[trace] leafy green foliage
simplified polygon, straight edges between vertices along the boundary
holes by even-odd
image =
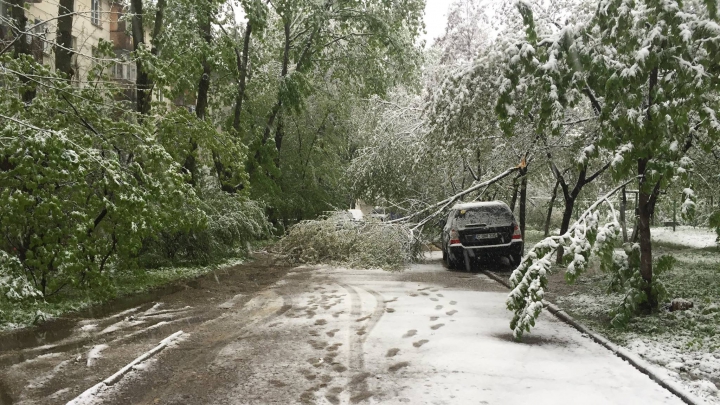
[[[0,174],[0,197],[2,201],[2,250],[19,261],[28,280],[45,296],[51,295],[66,287],[84,285],[104,288],[108,282],[106,275],[109,263],[115,260],[116,252],[126,257],[138,251],[144,238],[166,225],[171,218],[164,213],[178,212],[176,202],[194,198],[194,193],[185,183],[179,167],[164,148],[158,146],[149,125],[136,124],[118,108],[114,98],[119,89],[96,90],[91,87],[75,89],[45,68],[27,59],[12,60],[4,56],[2,63],[11,70],[20,72],[31,69],[50,79],[40,84],[53,84],[39,91],[31,105],[22,105],[17,92],[5,91],[0,98],[3,114],[0,154],[3,162]],[[5,75],[4,80],[10,85],[21,85],[17,75]],[[102,73],[99,65],[90,75]]]

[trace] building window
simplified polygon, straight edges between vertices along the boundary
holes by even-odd
[[[101,8],[100,0],[91,0],[91,23],[97,26],[100,26],[101,22],[100,20]]]
[[[122,62],[118,62],[115,64],[114,71],[114,77],[117,79],[125,79],[125,66]]]

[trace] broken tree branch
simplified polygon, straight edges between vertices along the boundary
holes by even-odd
[[[520,166],[511,168],[489,180],[476,184],[448,198],[405,217],[389,221],[389,223],[406,222],[427,212],[434,210],[434,212],[418,223],[413,229],[416,229],[422,226],[441,213],[449,206],[464,196],[468,194],[495,183],[499,181],[520,169]]]

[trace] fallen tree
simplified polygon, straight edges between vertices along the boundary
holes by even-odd
[[[443,213],[447,208],[467,195],[498,182],[513,173],[520,170],[524,166],[522,164],[516,167],[508,169],[502,173],[484,182],[477,183],[466,189],[446,199],[431,205],[421,210],[401,218],[387,222],[391,224],[396,223],[407,223],[414,218],[420,217],[423,213],[432,212],[421,220],[410,229],[415,232],[420,229],[434,218]]]
[[[385,223],[373,220],[355,222],[345,217],[343,211],[339,211],[317,220],[305,220],[291,227],[287,234],[277,245],[278,250],[288,258],[291,263],[300,264],[312,264],[327,263],[359,268],[381,268],[389,270],[398,270],[410,264],[421,260],[422,250],[422,242],[418,234],[406,224],[398,223]]]

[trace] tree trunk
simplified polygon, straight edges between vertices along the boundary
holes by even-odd
[[[10,15],[13,20],[16,27],[14,34],[17,39],[14,44],[14,58],[18,59],[20,55],[31,55],[31,51],[25,33],[27,29],[27,22],[28,20],[25,14],[25,0],[11,0],[9,4],[11,10]],[[31,102],[34,98],[36,94],[35,88],[23,91],[22,96],[23,101],[27,103]],[[24,84],[30,82],[29,78],[23,75],[20,75],[20,79]]]
[[[625,213],[627,204],[626,189],[625,187],[622,187],[620,207],[620,223],[622,231],[623,241],[625,244],[628,240],[627,229],[626,219],[626,215]]]
[[[196,116],[201,120],[205,119],[208,102],[208,95],[210,84],[211,67],[209,62],[207,56],[204,56],[202,62],[203,72],[200,78],[197,95],[196,106]],[[212,40],[211,25],[213,12],[212,11],[212,5],[209,4],[206,17],[200,24],[200,29],[204,40],[208,47],[211,45]]]
[[[30,55],[31,53],[25,32],[27,29],[27,22],[28,20],[25,14],[25,0],[10,0],[9,4],[10,12],[10,16],[14,22],[15,26],[14,33],[14,37],[17,39],[13,45],[14,53],[14,57],[17,58],[22,54]]]
[[[203,72],[200,79],[198,88],[196,104],[196,115],[198,119],[203,120],[206,116],[208,101],[208,95],[210,84],[211,67],[209,63],[206,58],[202,63],[203,67]]]
[[[283,24],[284,30],[284,43],[282,64],[281,71],[281,80],[283,82],[288,72],[290,45],[291,40],[290,37],[290,20],[286,19]],[[282,107],[282,94],[283,92],[282,87],[278,93],[278,99],[268,118],[263,137],[263,145],[266,144],[269,139],[273,124]],[[286,84],[281,83],[281,87]]]
[[[639,270],[642,277],[645,282],[644,291],[647,297],[647,301],[645,310],[649,311],[657,307],[658,304],[656,295],[652,293],[653,266],[652,259],[651,230],[651,219],[653,215],[656,195],[647,192],[647,186],[645,178],[641,178],[638,195],[638,234],[640,249],[640,266]],[[638,174],[644,175],[646,171],[646,166],[649,159],[646,158],[638,160]],[[655,187],[657,190],[659,183]]]
[[[275,165],[278,169],[280,166],[280,154],[282,143],[284,136],[284,130],[283,113],[281,112],[278,116],[278,120],[276,128],[275,141],[276,148],[277,152],[275,159]]]
[[[547,237],[549,236],[549,231],[551,220],[553,210],[553,206],[557,196],[557,192],[560,182],[556,181],[550,200],[545,223],[544,228],[544,236]]]
[[[199,82],[196,103],[196,115],[198,119],[203,120],[205,119],[208,102],[208,96],[210,81],[211,68],[206,56],[202,60],[203,72]],[[196,157],[195,157],[198,147],[196,140],[190,138],[190,151],[184,163],[184,168],[191,174],[191,183],[193,186],[197,184],[197,178],[198,174]],[[208,13],[205,20],[200,23],[200,29],[206,44],[210,45],[212,40],[211,30],[212,12],[212,6],[209,4]]]
[[[151,41],[152,46],[151,49],[151,54],[155,56],[159,55],[159,37],[160,37],[164,22],[164,11],[167,4],[167,0],[157,0],[157,6],[153,30]]]
[[[510,208],[511,212],[514,212],[518,195],[519,183],[517,183],[517,178],[515,178],[513,182],[513,190],[511,199]]]
[[[252,32],[252,25],[248,20],[244,34],[242,55],[237,55],[237,61],[239,76],[238,89],[238,93],[236,97],[236,101],[234,113],[233,127],[238,133],[240,129],[240,118],[246,85],[249,45],[250,39]]]
[[[140,58],[136,58],[136,106],[137,112],[144,114],[148,114],[150,109],[152,82],[149,77],[142,64]],[[142,0],[131,0],[132,24],[133,50],[137,52],[141,44],[145,43],[144,27],[143,20],[143,7]]]
[[[520,172],[522,177],[520,188],[519,214],[519,224],[522,236],[522,240],[525,240],[526,214],[527,188],[527,168],[523,168]]]
[[[566,196],[565,200],[563,216],[560,229],[560,235],[564,235],[568,231],[570,223],[572,218],[575,201],[575,197],[570,196]],[[557,256],[556,263],[561,265],[564,252],[563,246],[559,246],[557,250]]]
[[[655,308],[657,305],[657,297],[654,297],[651,292],[651,285],[653,274],[651,235],[650,221],[652,216],[650,206],[650,195],[641,190],[639,194],[638,232],[640,248],[640,273],[644,281],[646,282],[645,289],[648,299],[647,303],[649,308]]]
[[[68,80],[72,79],[73,73],[71,64],[73,51],[72,50],[72,35],[73,15],[69,14],[74,11],[74,0],[60,0],[58,10],[59,17],[57,27],[57,44],[55,47],[55,66],[56,72],[60,72],[64,74]]]

